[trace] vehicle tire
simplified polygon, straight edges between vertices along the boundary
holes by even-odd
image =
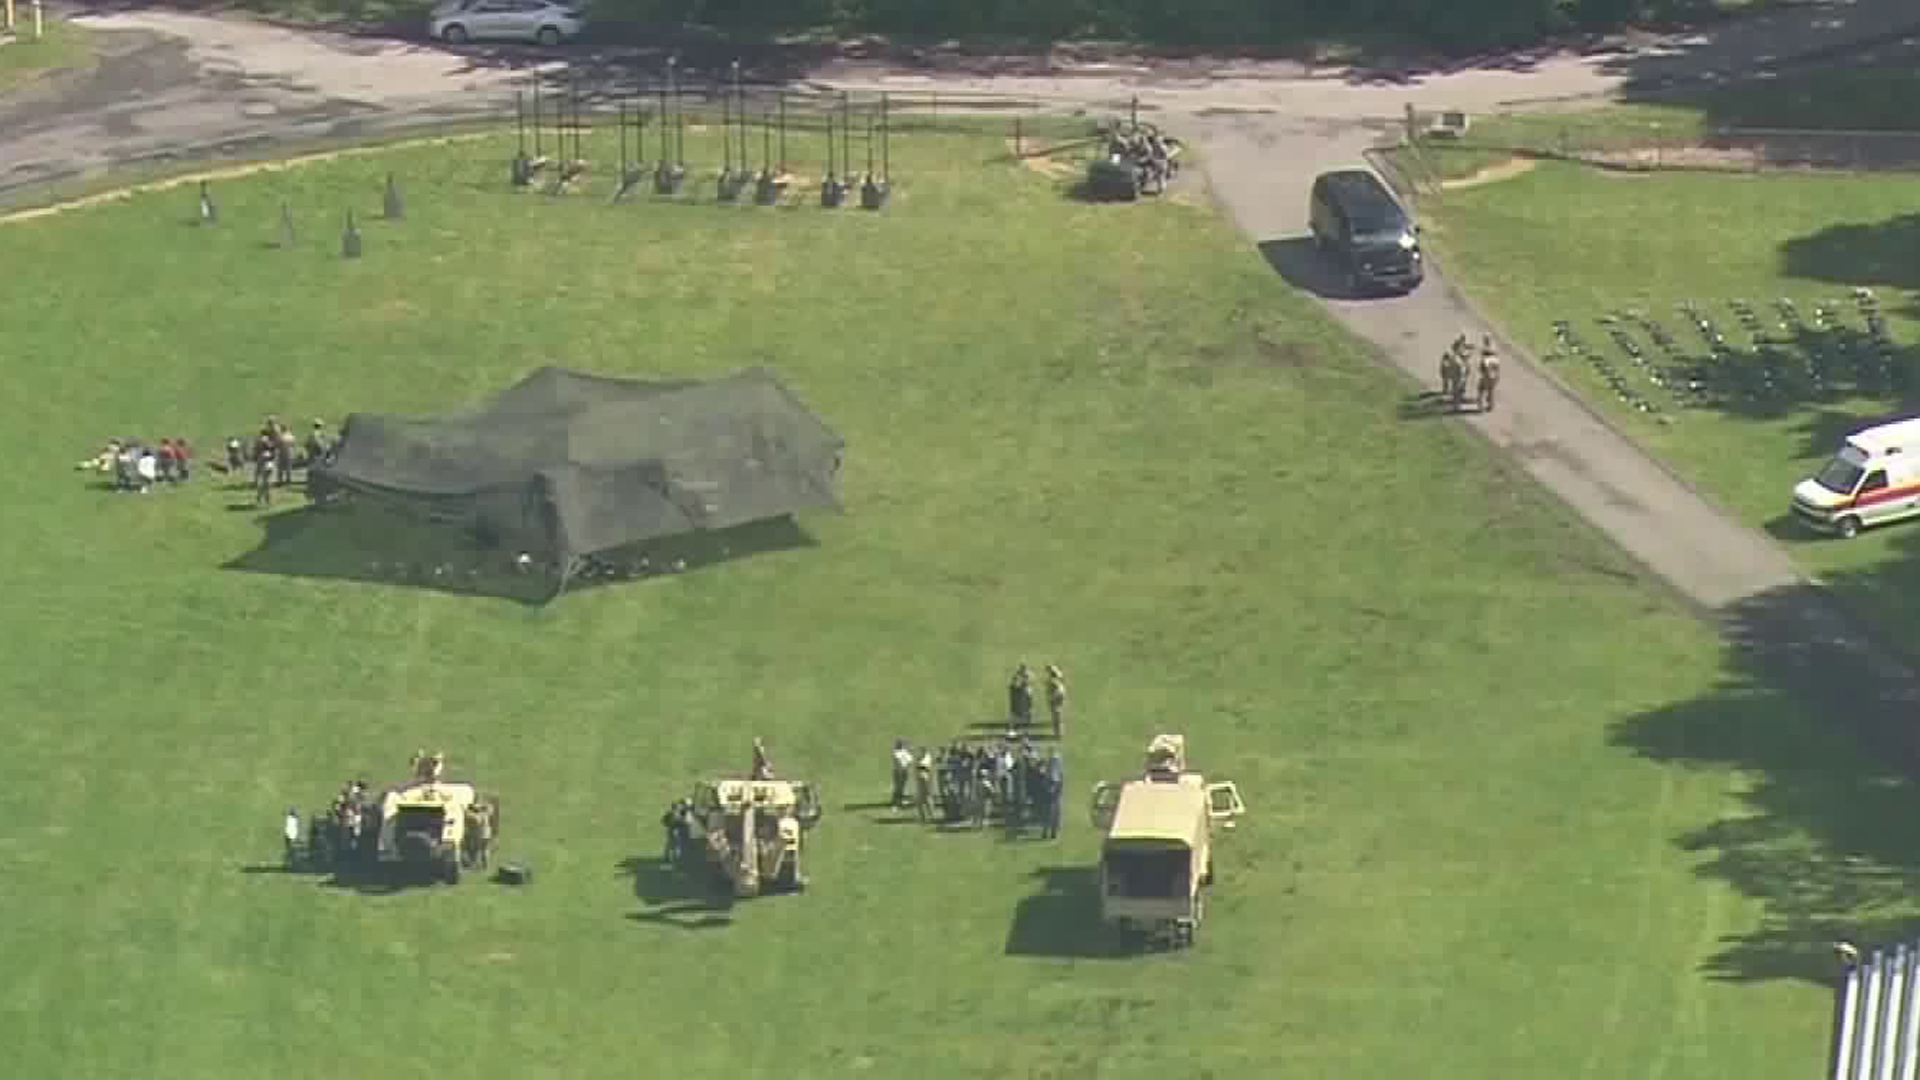
[[[466,44],[470,39],[468,32],[463,25],[455,23],[443,28],[441,36],[443,41],[449,44],[456,45]]]
[[[1852,539],[1860,533],[1862,526],[1860,519],[1852,515],[1845,515],[1836,522],[1839,536],[1845,539]]]
[[[557,47],[561,41],[561,35],[557,28],[549,26],[540,28],[536,35],[536,43],[543,47],[551,48]]]

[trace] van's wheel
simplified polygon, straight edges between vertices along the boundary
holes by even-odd
[[[442,38],[446,43],[454,45],[462,45],[469,41],[469,33],[462,25],[455,23],[445,27],[442,32]]]
[[[1849,539],[1856,538],[1861,530],[1861,521],[1853,515],[1847,515],[1840,518],[1837,523],[1839,535],[1843,538]]]
[[[541,47],[552,48],[560,45],[561,35],[555,27],[543,27],[536,33],[536,41]]]

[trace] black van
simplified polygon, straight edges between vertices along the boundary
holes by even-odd
[[[1418,240],[1418,226],[1374,174],[1361,168],[1323,173],[1313,183],[1310,208],[1310,226],[1316,247],[1338,261],[1351,294],[1374,290],[1410,292],[1424,280],[1423,262]]]

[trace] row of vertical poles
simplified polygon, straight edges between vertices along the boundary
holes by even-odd
[[[546,100],[557,96],[536,76],[529,91],[516,91],[516,151],[511,170],[515,186],[529,186],[538,173],[554,167],[556,175],[548,190],[557,195],[588,168],[584,145],[586,122],[577,81],[569,77],[549,116]],[[775,204],[789,185],[787,95],[779,94],[776,109],[762,108],[757,119],[762,129],[760,164],[757,172],[750,168],[749,132],[753,121],[738,60],[731,65],[731,83],[721,87],[723,160],[716,191],[721,201],[735,201],[751,183],[757,204]],[[657,109],[653,115],[658,133],[658,154],[653,172],[655,193],[671,196],[682,190],[687,172],[685,156],[686,109],[675,59],[668,59],[666,82],[658,88]],[[821,197],[822,206],[840,207],[854,184],[851,139],[854,122],[850,93],[844,92],[825,114],[827,162]],[[890,195],[890,97],[882,93],[877,109],[868,108],[865,118],[866,164],[859,182],[863,207],[878,210]],[[628,197],[643,180],[648,112],[643,106],[621,101],[616,115],[620,162],[614,202]]]
[[[1850,964],[1837,995],[1832,1080],[1915,1080],[1920,1071],[1920,946],[1900,945],[1891,953],[1875,950],[1865,962]]]

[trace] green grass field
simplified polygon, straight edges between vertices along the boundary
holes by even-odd
[[[1446,193],[1427,208],[1435,246],[1472,295],[1539,356],[1554,352],[1553,322],[1572,320],[1588,344],[1619,365],[1628,360],[1594,320],[1622,309],[1640,309],[1661,322],[1690,353],[1704,353],[1704,343],[1675,307],[1687,299],[1701,303],[1734,346],[1750,344],[1727,301],[1745,298],[1777,333],[1776,299],[1789,296],[1807,319],[1818,300],[1833,304],[1858,333],[1865,326],[1849,293],[1855,285],[1875,288],[1903,364],[1912,365],[1920,335],[1920,308],[1914,305],[1912,185],[1909,177],[1711,174],[1614,174],[1572,165],[1544,164],[1524,176]],[[1894,526],[1846,543],[1813,540],[1783,519],[1792,486],[1830,456],[1846,432],[1906,410],[1899,392],[1858,393],[1844,383],[1827,397],[1797,391],[1769,401],[1665,413],[1658,420],[1623,406],[1589,364],[1562,360],[1554,369],[1747,521],[1776,532],[1805,564],[1847,591],[1901,640],[1919,623],[1902,596],[1920,577],[1907,529]],[[1664,406],[1671,399],[1636,375],[1637,388]],[[1635,334],[1649,356],[1658,355],[1645,334]]]
[[[885,213],[604,202],[604,180],[562,199],[506,191],[506,141],[409,148],[214,184],[221,224],[194,228],[191,186],[0,227],[0,264],[27,269],[0,297],[15,415],[0,431],[7,527],[0,832],[10,933],[0,1032],[17,1076],[189,1078],[366,1073],[425,1055],[475,1077],[1235,1077],[1807,1076],[1826,1053],[1825,940],[1857,918],[1901,918],[1909,795],[1878,784],[1882,768],[1772,674],[1741,669],[1658,589],[1457,426],[1394,419],[1403,390],[1200,204],[1087,207],[988,139],[917,137],[895,145],[897,195]],[[69,466],[110,435],[188,435],[205,451],[260,419],[459,408],[552,361],[606,373],[705,375],[767,363],[848,438],[844,516],[805,519],[811,543],[532,607],[381,582],[222,569],[255,558],[263,520],[214,479],[148,497],[105,493]],[[1192,954],[1116,957],[1094,921],[1095,843],[1077,795],[1057,844],[930,832],[879,811],[891,738],[940,741],[1000,714],[1006,671],[1019,659],[1062,664],[1075,685],[1069,787],[1131,773],[1153,731],[1186,731],[1197,765],[1240,784],[1252,815],[1223,847],[1208,921]],[[532,863],[535,884],[366,892],[279,870],[279,813],[317,810],[345,778],[395,779],[414,747],[437,748],[505,801],[503,855]],[[822,784],[830,812],[812,840],[810,893],[726,907],[658,870],[658,813],[697,777],[741,769],[758,734],[784,772]],[[376,220],[389,170],[410,196],[405,222]],[[356,208],[366,257],[337,258],[339,220]],[[293,251],[268,246],[283,199],[303,230]]]
[[[24,3],[17,12],[21,25],[17,36],[9,41],[0,33],[0,93],[4,93],[52,70],[79,66],[89,60],[90,46],[84,28],[63,20],[49,19],[44,25],[44,35],[37,40],[32,37],[31,16]]]

